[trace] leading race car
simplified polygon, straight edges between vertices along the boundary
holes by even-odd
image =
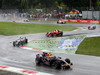
[[[57,21],[57,24],[66,24],[66,20],[60,19]]]
[[[52,32],[47,32],[46,35],[46,37],[59,37],[63,36],[63,32],[60,30],[56,30]]]
[[[71,65],[73,65],[70,60],[71,59],[67,58],[64,60],[61,59],[61,57],[57,57],[52,55],[51,53],[43,52],[43,54],[37,54],[35,59],[36,65],[47,65],[53,68],[58,69],[70,69],[71,67]]]

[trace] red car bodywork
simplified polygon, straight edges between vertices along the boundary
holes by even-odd
[[[46,36],[49,37],[59,37],[63,36],[63,32],[61,31],[52,31],[54,32],[50,32],[46,33]]]

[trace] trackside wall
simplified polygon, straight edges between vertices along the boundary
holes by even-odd
[[[100,20],[82,20],[70,19],[59,19],[59,21],[69,22],[82,23],[93,23],[100,24]]]

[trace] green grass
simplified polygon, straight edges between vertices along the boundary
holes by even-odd
[[[85,38],[85,39],[80,45],[77,51],[76,50],[76,54],[82,54],[87,55],[100,56],[100,37],[94,37],[92,38]]]
[[[70,31],[76,29],[75,27],[67,26],[62,26],[48,25],[34,24],[22,23],[18,23],[4,22],[0,22],[0,35],[12,35],[25,34],[37,33],[50,32],[56,29],[59,29],[63,31]]]

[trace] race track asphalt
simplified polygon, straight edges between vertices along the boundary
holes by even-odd
[[[8,36],[2,36],[1,34],[0,39],[0,65],[4,65],[14,67],[26,69],[31,70],[37,70],[35,71],[50,73],[56,75],[100,75],[100,64],[99,66],[100,61],[100,57],[92,56],[81,55],[73,54],[68,54],[54,53],[54,55],[59,56],[63,57],[62,58],[62,59],[69,58],[70,58],[74,65],[73,64],[72,69],[68,70],[56,70],[46,66],[36,66],[35,63],[35,56],[37,53],[41,53],[40,51],[36,51],[23,49],[17,47],[13,47],[12,44],[12,42],[20,37],[26,37],[30,40],[28,41],[35,39],[41,39],[46,38],[45,35],[45,33],[40,33],[36,34],[26,34],[22,35]],[[75,31],[65,32],[64,33],[65,36],[76,35],[84,35],[99,34],[100,31],[99,30],[100,27],[98,26],[99,27],[95,30],[87,30],[87,25],[84,24],[84,26],[81,24],[76,25],[74,24],[70,24],[70,25],[82,28],[84,29],[79,29]],[[56,25],[56,23],[51,23],[54,24]],[[69,25],[69,24],[64,24],[65,25]]]

